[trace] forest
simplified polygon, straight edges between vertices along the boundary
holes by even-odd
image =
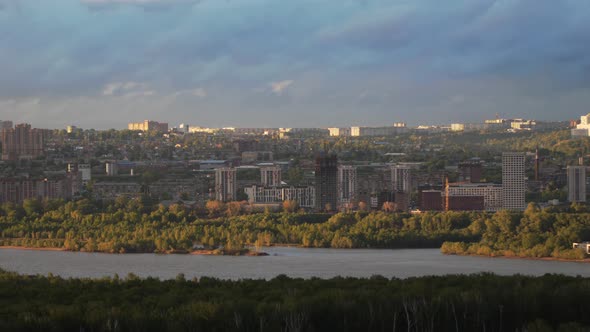
[[[65,279],[55,276],[23,276],[0,270],[0,330],[5,331],[279,331],[563,331],[588,331],[590,327],[587,299],[590,295],[590,278],[550,275],[537,277],[484,274],[413,278],[402,280],[376,276],[366,279],[347,278],[319,279],[292,279],[283,275],[270,280],[220,280],[204,277],[188,280],[182,274],[171,280],[141,279],[131,274],[124,278],[116,276],[99,279]]]
[[[571,249],[573,242],[590,240],[590,215],[584,206],[575,205],[565,210],[541,210],[533,203],[523,212],[500,211],[495,213],[479,212],[437,212],[414,214],[379,211],[362,211],[332,214],[316,214],[300,212],[287,203],[284,212],[245,213],[239,203],[220,204],[207,204],[208,210],[191,208],[177,204],[166,207],[162,205],[151,205],[140,199],[119,198],[113,202],[92,201],[85,199],[67,202],[26,200],[22,205],[4,204],[0,210],[0,246],[11,246],[41,248],[48,247],[76,251],[115,253],[132,253],[137,252],[174,253],[191,252],[195,247],[237,249],[289,244],[305,247],[340,248],[441,248],[446,254],[470,254],[494,256],[549,257],[568,259],[586,259],[584,251]]]
[[[506,211],[500,211],[483,220],[474,221],[470,226],[473,231],[481,236],[480,240],[476,242],[461,241],[457,242],[448,241],[443,244],[441,249],[444,254],[465,254],[493,256],[537,258],[550,257],[561,259],[572,259],[579,260],[589,258],[583,250],[572,249],[572,242],[590,241],[590,216],[585,206],[575,204],[566,212],[553,212],[549,210],[540,210],[536,205],[531,203],[523,213],[513,213]]]

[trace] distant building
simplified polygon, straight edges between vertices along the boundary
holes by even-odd
[[[586,166],[568,166],[567,169],[568,193],[568,202],[586,202]]]
[[[345,127],[347,128],[328,128],[329,132],[330,132],[330,136],[337,137],[346,137],[351,136],[351,128],[349,127]]]
[[[580,117],[580,122],[575,128],[571,129],[571,134],[573,138],[582,137],[586,137],[590,136],[590,113],[587,114]]]
[[[189,133],[190,129],[190,126],[187,124],[183,124],[185,123],[181,124],[180,124],[177,129],[177,132],[182,133]]]
[[[342,165],[338,167],[338,180],[337,184],[338,192],[338,208],[340,209],[345,208],[349,206],[357,200],[358,193],[357,174],[357,170],[355,166]]]
[[[468,162],[464,162],[460,163],[458,168],[459,170],[459,181],[461,181],[473,183],[477,183],[481,182],[482,172],[482,163],[478,161],[470,161]]]
[[[497,211],[503,208],[503,187],[499,185],[480,183],[453,183],[448,185],[448,189],[442,192],[443,197],[442,200],[446,206],[445,209],[451,210],[461,210],[466,211],[470,210],[485,211]],[[449,198],[448,202],[446,198],[447,194]]]
[[[273,161],[274,157],[272,151],[244,151],[246,152],[242,152],[242,162],[245,163],[250,163],[260,161]]]
[[[391,172],[392,190],[395,192],[402,192],[411,194],[413,190],[413,182],[412,167],[404,165],[396,165],[391,167]]]
[[[442,191],[438,190],[425,190],[420,193],[420,209],[424,211],[443,211]]]
[[[224,202],[235,201],[237,192],[236,169],[232,168],[220,168],[215,170],[215,196],[217,200]]]
[[[336,209],[338,204],[337,193],[338,160],[336,155],[329,155],[323,154],[316,157],[315,164],[316,208],[322,211]]]
[[[1,121],[0,119],[0,130],[3,129],[9,129],[13,127],[13,122],[11,121]]]
[[[459,132],[460,131],[477,131],[486,129],[488,127],[486,124],[482,123],[453,123],[455,124],[451,124],[451,131]]]
[[[19,204],[28,199],[35,199],[39,200],[50,199],[70,199],[72,196],[72,177],[67,175],[56,178],[39,178],[35,179],[27,178],[4,178],[0,179],[0,203],[9,202]]]
[[[282,178],[282,171],[280,166],[265,166],[260,168],[261,176],[261,182],[263,186],[268,187],[274,187],[281,186]]]
[[[105,163],[105,167],[106,175],[109,176],[117,176],[118,174],[118,166],[116,161],[111,161],[113,162],[109,162]]]
[[[255,185],[250,187],[245,188],[244,191],[248,197],[249,204],[262,204],[281,203],[287,200],[292,200],[297,202],[300,207],[311,209],[316,207],[316,192],[314,186],[286,186],[268,187]]]
[[[404,127],[391,126],[387,127],[360,127],[351,127],[351,136],[359,137],[360,136],[390,136],[404,133],[408,132],[408,128],[404,126]]]
[[[34,159],[44,155],[44,130],[40,129],[32,129],[29,124],[19,124],[12,128],[2,128],[0,132],[0,141],[2,145],[2,160],[9,161],[14,161],[22,159]]]
[[[138,183],[134,182],[98,182],[93,184],[92,192],[95,198],[106,199],[113,199],[117,197],[135,197],[141,194],[142,190],[142,186]]]
[[[82,129],[77,127],[78,126],[72,125],[68,125],[66,128],[66,132],[69,134],[78,133],[83,131]]]
[[[527,130],[529,131],[534,129],[536,125],[536,121],[532,120],[514,119],[511,123],[511,127],[513,130],[520,131]]]
[[[525,166],[525,153],[511,152],[505,152],[502,156],[502,175],[503,197],[503,208],[510,210],[523,210],[526,208],[525,195],[526,189]]]
[[[162,123],[155,121],[148,120],[144,120],[143,122],[134,123],[130,123],[128,124],[128,128],[129,130],[138,131],[145,131],[143,132],[151,131],[155,131],[165,133],[169,131],[169,128],[168,123]]]
[[[91,173],[91,165],[89,164],[78,164],[70,163],[72,164],[68,164],[67,172],[75,175],[79,176],[80,184],[81,185],[85,185],[89,183],[90,182],[92,178]]]

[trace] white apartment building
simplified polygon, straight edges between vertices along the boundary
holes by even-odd
[[[571,133],[572,137],[586,137],[590,136],[590,113],[587,114],[580,117],[580,123],[576,127],[571,130]]]

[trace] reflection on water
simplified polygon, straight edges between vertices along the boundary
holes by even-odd
[[[134,254],[119,255],[92,253],[0,249],[0,267],[6,270],[27,274],[45,274],[51,273],[65,277],[98,277],[118,275],[124,276],[131,272],[142,277],[150,276],[165,279],[173,278],[180,273],[184,273],[187,278],[206,276],[229,279],[256,278],[270,278],[283,274],[293,277],[316,277],[327,278],[337,276],[368,277],[374,275],[403,278],[416,276],[454,274],[467,274],[481,272],[492,272],[503,275],[523,274],[532,275],[542,275],[548,273],[557,273],[590,277],[590,264],[586,263],[459,256],[443,256],[438,249],[378,250],[354,249],[313,249],[272,247],[262,249],[271,256],[258,257],[203,256],[181,255]]]

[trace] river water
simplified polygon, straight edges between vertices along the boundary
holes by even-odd
[[[163,279],[171,279],[182,273],[188,278],[206,276],[227,279],[268,279],[283,274],[293,277],[309,278],[313,277],[328,278],[336,276],[367,277],[374,275],[403,278],[429,275],[468,274],[482,272],[491,272],[502,275],[524,274],[529,275],[542,275],[548,273],[557,273],[574,276],[578,275],[590,277],[590,263],[456,256],[445,256],[437,249],[380,250],[354,249],[313,249],[273,247],[262,249],[271,256],[261,257],[201,256],[189,255],[127,254],[122,255],[94,253],[0,249],[0,268],[24,274],[39,274],[46,275],[50,273],[64,277],[98,277],[118,275],[124,277],[130,272],[142,277],[157,277]]]

